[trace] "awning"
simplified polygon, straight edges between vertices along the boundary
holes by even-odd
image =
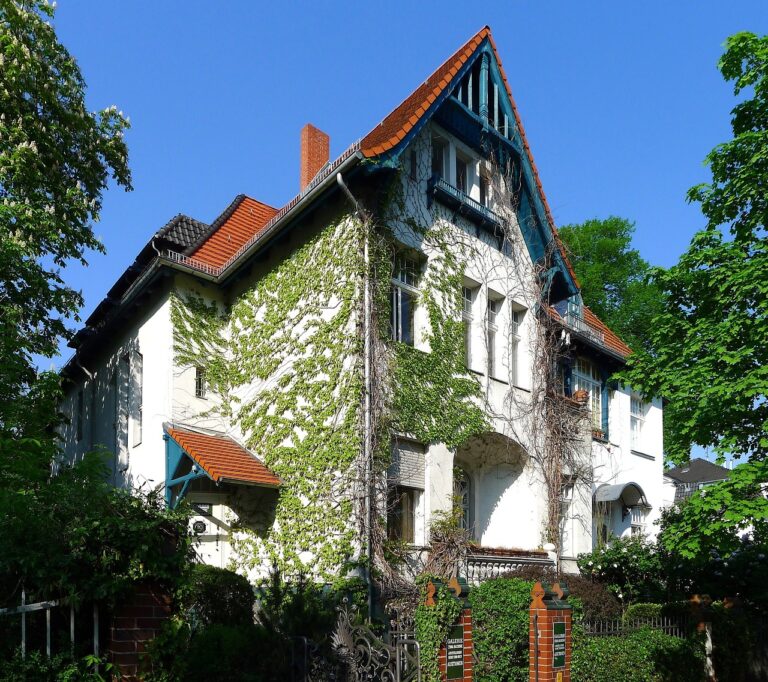
[[[595,493],[595,502],[607,503],[621,501],[627,507],[641,506],[644,507],[650,507],[644,492],[640,486],[632,482],[612,485],[603,484],[598,487]]]
[[[166,499],[170,505],[172,501],[178,501],[185,493],[190,481],[199,478],[208,478],[217,483],[233,483],[275,488],[281,485],[281,480],[250,452],[230,437],[212,432],[203,432],[164,423],[166,446]],[[183,485],[178,494],[174,495],[171,488],[178,485]]]

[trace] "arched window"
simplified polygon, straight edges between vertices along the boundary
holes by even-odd
[[[472,499],[471,480],[466,471],[462,468],[458,466],[454,468],[454,498],[456,507],[461,511],[459,519],[460,527],[464,529],[472,529]]]

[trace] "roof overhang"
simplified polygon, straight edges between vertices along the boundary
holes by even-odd
[[[600,485],[595,492],[594,497],[596,503],[602,503],[621,502],[624,506],[629,507],[639,506],[650,508],[650,505],[641,486],[633,482],[628,482],[614,485],[604,484]]]

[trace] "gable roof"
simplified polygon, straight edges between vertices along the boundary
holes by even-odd
[[[164,431],[216,482],[235,482],[272,487],[281,485],[280,479],[252,454],[231,438],[222,434],[214,435],[166,425]]]
[[[681,483],[701,483],[719,481],[727,479],[731,475],[731,470],[701,458],[694,458],[686,464],[676,467],[665,472],[665,475]]]

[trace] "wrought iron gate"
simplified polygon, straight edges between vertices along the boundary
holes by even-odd
[[[419,646],[414,637],[413,620],[404,618],[394,617],[387,632],[379,635],[367,624],[355,622],[355,614],[347,605],[340,610],[332,640],[337,660],[331,660],[322,654],[315,644],[305,638],[295,640],[294,659],[294,682],[327,682],[332,679],[341,682],[421,682]]]

